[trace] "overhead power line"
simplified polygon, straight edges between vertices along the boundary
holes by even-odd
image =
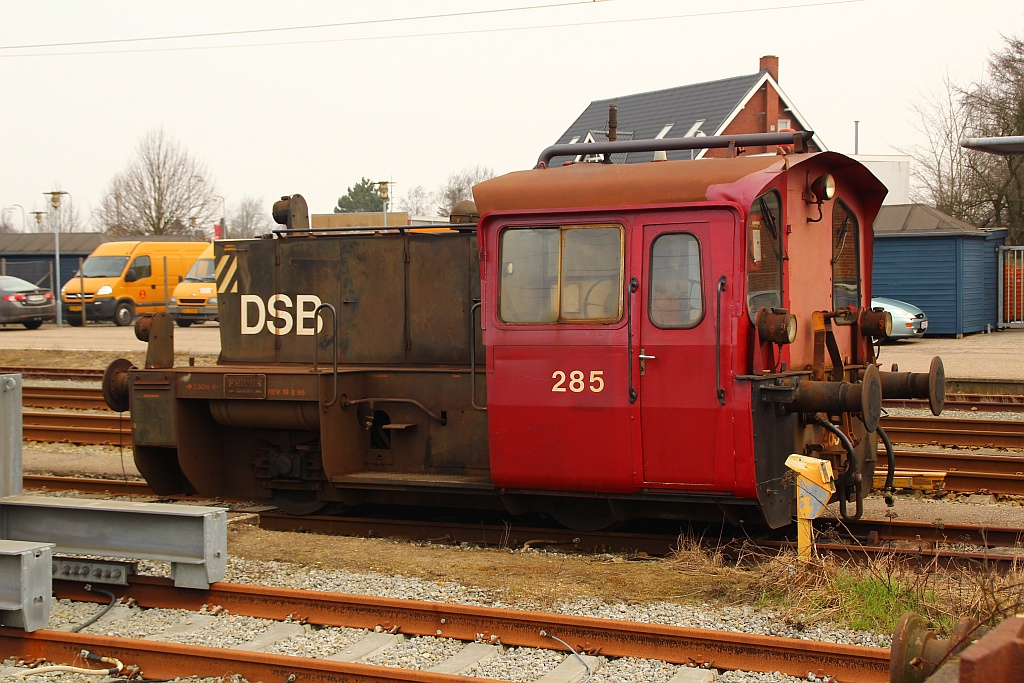
[[[572,1],[522,7],[502,8],[406,17],[400,17],[308,25],[200,33],[99,40],[0,46],[0,50],[37,49],[82,46],[107,45],[154,41],[162,41],[261,34],[267,33],[300,31],[372,25],[448,18],[560,8],[576,5],[587,5],[606,0],[574,0]]]
[[[188,46],[159,48],[159,47],[122,50],[74,51],[31,54],[0,54],[0,59],[15,58],[121,54],[231,49],[352,42],[358,42],[480,34],[622,24],[771,12],[863,3],[868,0],[825,0],[803,4],[775,5],[766,7],[641,17],[523,26],[396,34],[390,35],[329,38],[297,41],[284,41],[222,45]],[[550,5],[534,6],[538,9],[567,6],[571,4],[590,4],[594,2],[607,0],[587,0],[563,5]],[[252,32],[295,30],[320,27],[309,26],[277,29],[262,29]],[[425,16],[400,19],[374,20],[376,23],[429,18]],[[512,8],[505,10],[487,10],[465,14],[480,14],[499,11],[516,11],[529,8]],[[221,34],[196,34],[202,36],[237,35],[229,32]],[[155,38],[140,38],[121,41],[130,41],[155,40]],[[0,50],[32,47],[28,46],[12,46]],[[83,43],[66,43],[53,46],[69,46]],[[187,36],[175,36],[166,39],[179,39]],[[459,15],[435,15],[439,17]],[[346,26],[344,24],[322,26]]]

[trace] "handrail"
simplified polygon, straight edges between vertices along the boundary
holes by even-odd
[[[477,301],[471,308],[470,323],[470,354],[471,376],[471,404],[474,409],[482,411],[486,411],[487,407],[483,405],[478,405],[476,399],[476,358],[475,351],[476,347],[475,340],[475,329],[474,325],[475,319],[475,313],[478,309],[482,309],[482,302]]]
[[[678,151],[699,149],[749,147],[777,145],[796,145],[800,152],[814,136],[814,131],[799,131],[788,133],[769,133],[677,138],[669,138],[650,140],[631,140],[549,145],[540,155],[535,168],[546,168],[551,159],[558,156],[572,156],[637,152]]]
[[[725,391],[722,385],[721,374],[721,319],[722,297],[726,284],[726,277],[723,273],[719,279],[717,287],[716,336],[716,362],[715,366],[716,382],[716,393],[719,404],[725,406]]]
[[[329,303],[322,303],[315,308],[313,319],[319,324],[319,317],[322,309],[327,309],[331,311],[333,323],[333,395],[330,401],[322,405],[325,409],[335,404],[338,399],[338,319],[335,307]],[[318,373],[318,353],[319,349],[318,336],[314,330],[314,362],[313,371]]]

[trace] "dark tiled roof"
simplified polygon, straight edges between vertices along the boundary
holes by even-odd
[[[954,218],[930,206],[919,204],[903,204],[882,206],[874,222],[874,231],[876,235],[899,235],[920,234],[925,235],[961,233],[985,233],[986,231]]]
[[[0,235],[0,254],[6,255],[21,254],[54,254],[55,242],[53,233],[17,233]],[[109,237],[102,233],[62,233],[60,237],[60,246],[62,254],[77,254],[88,255],[101,243],[111,241]]]
[[[62,255],[80,254],[88,256],[99,244],[114,241],[171,241],[182,242],[207,241],[203,238],[192,235],[125,236],[113,238],[103,233],[95,232],[85,232],[65,233],[60,234],[60,248]],[[11,233],[9,234],[0,234],[0,255],[29,254],[54,254],[55,242],[53,233]]]
[[[605,139],[609,104],[618,105],[618,130],[629,134],[634,139],[654,139],[667,124],[674,124],[664,138],[682,138],[698,120],[705,120],[698,128],[708,136],[718,134],[729,116],[746,98],[752,89],[763,78],[764,72],[749,75],[602,100],[593,101],[563,135],[558,139],[557,144],[568,143],[576,136],[578,142],[584,142],[589,132],[596,141]],[[625,161],[632,162],[650,161],[651,153],[633,154]],[[690,151],[668,152],[668,159],[690,159]],[[571,157],[558,157],[552,160],[551,165],[559,165]]]

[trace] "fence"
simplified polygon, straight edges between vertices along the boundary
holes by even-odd
[[[1000,327],[1024,327],[1024,247],[1017,246],[1009,247],[999,247],[1000,268],[999,305]]]
[[[52,289],[54,260],[50,259],[40,260],[12,260],[0,257],[0,275],[17,277],[32,283],[40,287],[46,287]]]

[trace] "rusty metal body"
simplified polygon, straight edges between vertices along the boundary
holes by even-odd
[[[519,172],[485,182],[474,189],[481,216],[478,228],[459,217],[448,231],[310,229],[301,197],[277,202],[274,215],[287,227],[270,238],[215,243],[222,353],[213,367],[173,367],[173,326],[158,315],[136,328],[150,343],[145,369],[112,364],[103,388],[110,405],[131,405],[136,464],[155,490],[270,500],[295,513],[310,513],[331,502],[472,506],[551,514],[571,527],[594,528],[634,517],[726,518],[783,526],[792,520],[794,494],[784,463],[790,452],[829,458],[837,475],[837,500],[859,504],[870,489],[876,456],[876,431],[883,389],[940,402],[935,377],[878,372],[873,341],[886,319],[870,309],[871,224],[885,189],[864,167],[840,154],[820,153],[639,164],[581,164]],[[658,307],[660,278],[671,271],[689,294],[673,294],[673,310]],[[809,189],[834,176],[835,196],[818,197]]]
[[[940,639],[928,628],[925,619],[909,611],[901,617],[894,632],[891,652],[890,683],[984,683],[1020,680],[1024,669],[1024,617],[1010,616],[991,629],[970,617],[963,618],[956,626],[948,639]]]

